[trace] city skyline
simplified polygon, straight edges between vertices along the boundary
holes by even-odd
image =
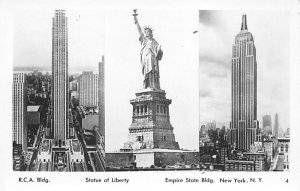
[[[206,117],[213,117],[212,121],[221,121],[231,116],[230,128],[226,130],[225,128],[219,129],[216,128],[216,122],[209,123],[202,125],[199,134],[200,169],[208,171],[290,171],[289,146],[290,138],[288,133],[283,133],[278,136],[278,133],[272,134],[271,125],[271,116],[264,113],[269,110],[275,112],[272,108],[282,104],[277,101],[275,95],[269,96],[265,101],[270,101],[270,105],[267,103],[259,104],[260,99],[268,93],[266,90],[270,87],[278,87],[278,84],[282,79],[278,81],[272,79],[268,84],[266,79],[280,63],[272,63],[270,66],[265,63],[274,58],[274,52],[268,55],[268,50],[274,47],[270,45],[274,41],[267,41],[277,35],[277,31],[273,31],[271,26],[265,27],[270,30],[272,35],[264,34],[264,29],[256,27],[263,23],[268,24],[274,22],[273,18],[268,17],[268,13],[264,12],[256,12],[258,15],[231,11],[199,11],[200,27],[199,33],[211,33],[210,29],[214,28],[215,36],[210,38],[206,37],[209,40],[202,39],[199,50],[200,54],[200,95],[205,91],[200,98],[200,124],[202,124]],[[233,34],[227,29],[234,26],[240,30]],[[228,47],[229,37],[227,40],[228,35],[232,35],[232,47]],[[223,61],[220,57],[226,58],[227,56],[231,56],[231,62]],[[285,96],[282,101],[289,106],[289,97]],[[264,118],[257,117],[260,110]],[[288,71],[282,70],[280,74],[284,75]],[[241,20],[239,26],[236,22],[238,18]],[[214,97],[218,90],[220,94],[218,97]],[[260,20],[256,20],[255,16],[260,16]],[[224,43],[222,45],[216,41],[220,40]],[[277,54],[282,56],[280,50]],[[205,108],[205,104],[211,106]],[[210,84],[214,82],[216,86]],[[264,18],[265,22],[260,21]],[[208,48],[207,44],[212,45]],[[251,20],[256,22],[247,22]],[[215,115],[209,116],[210,113]],[[216,69],[212,71],[208,69]],[[221,110],[213,110],[217,108]],[[279,121],[275,119],[275,123]]]
[[[231,115],[231,46],[234,41],[231,37],[235,36],[240,28],[240,18],[242,14],[247,14],[248,29],[254,35],[257,57],[257,120],[261,122],[263,115],[268,115],[275,116],[275,113],[279,113],[279,126],[285,130],[289,125],[289,31],[284,29],[289,29],[289,22],[286,22],[289,13],[283,11],[275,12],[249,11],[245,12],[239,11],[200,11],[200,44],[199,52],[200,70],[200,124],[204,124],[211,121],[223,122],[229,124]],[[278,28],[278,20],[285,23]],[[281,78],[273,78],[280,73]],[[275,44],[281,47],[279,51]],[[283,36],[287,38],[279,38]]]
[[[74,97],[70,99],[74,89],[78,91],[75,83],[71,90],[69,80],[72,81],[73,76],[69,76],[69,63],[70,58],[69,53],[69,34],[76,34],[73,27],[70,31],[69,24],[68,11],[61,9],[52,10],[52,20],[47,21],[48,25],[53,27],[45,28],[52,31],[52,35],[44,41],[45,44],[41,43],[40,50],[30,46],[36,43],[27,44],[32,50],[25,49],[19,50],[20,46],[15,44],[14,51],[21,51],[23,63],[26,63],[27,56],[27,51],[34,51],[43,50],[43,46],[49,46],[52,50],[49,55],[44,53],[42,57],[49,57],[51,61],[52,71],[44,74],[36,69],[28,73],[28,78],[25,83],[25,77],[17,76],[19,74],[14,72],[14,78],[13,89],[18,87],[18,91],[14,91],[17,99],[24,98],[24,102],[18,101],[22,104],[28,103],[30,107],[26,107],[19,104],[15,107],[15,111],[20,112],[20,117],[24,120],[22,129],[13,126],[13,133],[18,135],[14,137],[13,152],[13,169],[17,171],[56,171],[60,172],[89,171],[105,171],[104,150],[104,121],[99,124],[99,118],[104,120],[104,116],[99,116],[98,106],[99,100],[104,99],[98,97],[98,90],[104,93],[104,78],[102,83],[98,81],[98,75],[91,72],[82,72],[87,75],[92,74],[92,78],[87,79],[80,75],[79,80],[81,87],[78,89],[83,90],[82,85],[92,90],[85,92],[80,92],[84,98],[80,101]],[[39,38],[44,35],[42,31],[38,33],[30,33],[21,40],[29,40],[28,37],[35,38]],[[100,64],[100,59],[93,64],[97,67],[97,71],[104,77],[103,67],[104,63]],[[81,37],[75,35],[71,35],[74,43],[79,38],[87,41],[85,32]],[[80,102],[84,104],[94,105],[90,108],[84,107],[78,105]],[[84,59],[87,54],[77,54],[75,51],[73,59],[79,55]],[[42,60],[41,55],[36,54],[37,63]],[[28,124],[31,128],[26,128],[26,117],[28,113]],[[14,117],[13,122],[19,122],[19,117]],[[19,137],[24,137],[23,142],[28,143],[28,145],[21,142]],[[16,41],[20,40],[18,35],[15,34]],[[76,21],[80,21],[80,13],[76,19]],[[104,62],[104,56],[101,55],[102,62]],[[105,109],[104,105],[100,105],[101,109]],[[30,21],[28,21],[27,27],[30,27]],[[88,48],[82,45],[81,49]],[[99,89],[97,85],[103,85]],[[14,99],[13,103],[14,107],[16,102]],[[44,23],[37,28],[41,28]],[[87,51],[86,52],[93,53],[93,51]],[[36,67],[33,63],[32,68]],[[76,47],[76,44],[70,47]],[[100,115],[103,115],[103,110]]]

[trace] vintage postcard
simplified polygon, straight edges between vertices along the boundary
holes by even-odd
[[[3,131],[1,141],[2,165],[0,190],[107,189],[111,190],[158,189],[209,189],[240,190],[281,189],[300,190],[297,144],[298,145],[300,105],[299,98],[300,76],[300,1],[282,2],[257,1],[238,4],[232,0],[227,2],[202,0],[187,2],[137,2],[73,1],[36,3],[38,2],[2,1],[0,22],[3,27],[0,36],[1,47],[0,52],[2,67],[1,74]]]

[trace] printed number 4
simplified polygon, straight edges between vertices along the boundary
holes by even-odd
[[[289,180],[287,178],[285,182],[288,183]]]

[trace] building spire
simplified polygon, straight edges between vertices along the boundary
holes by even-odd
[[[243,14],[242,19],[242,23],[241,28],[242,32],[244,30],[248,30],[247,27],[247,19],[246,14]]]

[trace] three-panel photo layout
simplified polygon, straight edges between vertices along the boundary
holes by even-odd
[[[290,115],[290,46],[290,11],[221,10],[141,9],[132,8],[115,11],[90,9],[17,9],[13,14],[12,135],[12,171],[84,172],[123,171],[261,171],[289,171]]]

